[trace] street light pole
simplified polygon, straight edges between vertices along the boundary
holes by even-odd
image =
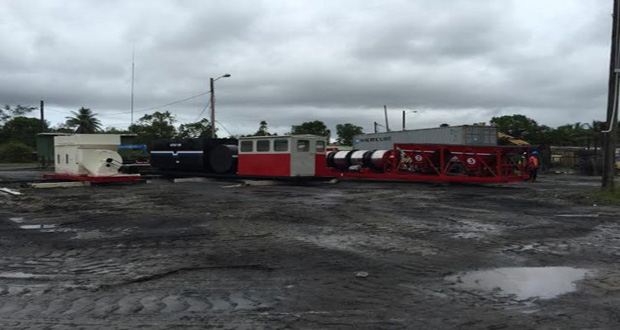
[[[214,93],[214,79],[210,77],[210,101],[211,109],[210,113],[211,133],[211,137],[215,139],[216,138],[215,127],[215,115],[214,98],[215,100]]]
[[[620,39],[620,0],[614,0],[612,35],[610,58],[608,92],[607,125],[607,129],[603,131],[605,140],[604,147],[604,160],[602,178],[602,189],[612,191],[614,190],[614,177],[615,171],[614,167],[615,159],[615,141],[617,125],[618,98],[620,60],[618,50]]]
[[[221,78],[227,78],[231,76],[230,74],[226,74],[216,78],[210,78],[210,100],[211,110],[210,114],[211,130],[212,130],[211,135],[212,138],[216,138],[215,117],[215,97],[214,86],[214,82]]]

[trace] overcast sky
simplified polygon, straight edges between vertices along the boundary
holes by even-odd
[[[146,109],[209,91],[209,78],[228,73],[233,76],[216,81],[216,117],[233,135],[255,132],[260,120],[265,120],[280,134],[290,130],[290,125],[310,120],[323,120],[333,131],[335,124],[351,122],[371,131],[374,121],[383,122],[383,104],[388,106],[391,128],[401,128],[401,110],[418,110],[408,115],[409,128],[433,127],[445,122],[454,125],[488,121],[494,116],[519,113],[551,126],[605,118],[612,0],[378,0],[306,1],[262,0],[107,1],[5,0],[0,2],[0,104],[38,105],[40,99],[46,100],[46,118],[58,125],[71,110],[87,106],[100,115],[105,126],[126,127],[129,123],[132,49],[135,49],[135,110]],[[180,123],[195,121],[207,103],[206,96],[162,108],[176,115]],[[153,110],[134,113],[136,119]]]

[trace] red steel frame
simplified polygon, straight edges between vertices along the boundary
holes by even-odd
[[[529,174],[522,156],[524,152],[529,154],[529,147],[505,147],[501,146],[489,147],[449,145],[402,144],[395,144],[384,163],[384,168],[381,170],[362,168],[358,171],[342,170],[328,168],[329,175],[342,178],[384,180],[411,181],[446,182],[497,183],[517,182],[529,179]],[[412,160],[407,164],[408,168],[403,168],[402,157],[406,155]],[[460,171],[455,167],[460,166]],[[459,161],[451,161],[452,158]],[[424,170],[423,174],[420,169]]]

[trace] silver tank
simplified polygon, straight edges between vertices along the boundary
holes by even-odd
[[[336,168],[345,169],[349,167],[350,166],[348,163],[347,157],[350,152],[351,154],[351,151],[339,151],[337,152],[336,152],[333,158],[333,163]]]
[[[354,166],[355,165],[364,166],[364,155],[369,151],[365,150],[355,150],[357,151],[353,151],[350,157],[350,165]]]
[[[377,150],[372,153],[371,158],[371,166],[376,169],[381,171],[384,167],[384,161],[385,155],[390,151],[388,150]]]

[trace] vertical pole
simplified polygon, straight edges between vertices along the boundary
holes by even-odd
[[[496,177],[499,181],[504,175],[503,170],[503,165],[502,160],[503,162],[501,151],[501,149],[497,148],[495,148],[496,156]]]
[[[444,147],[440,147],[439,149],[440,153],[440,157],[438,166],[439,168],[439,176],[443,176],[446,175],[447,166],[444,166],[445,162],[445,158],[444,153],[445,150]]]
[[[132,51],[132,72],[131,91],[131,125],[135,124],[134,123],[134,91],[135,71],[135,51]]]
[[[617,108],[618,88],[618,73],[615,71],[620,68],[618,61],[618,47],[620,43],[618,36],[618,30],[620,23],[620,12],[619,10],[620,0],[614,0],[612,39],[610,55],[610,69],[608,91],[607,122],[607,129],[608,133],[605,133],[603,174],[602,181],[602,188],[608,190],[613,190],[614,188],[615,139],[616,135],[617,118],[613,115]]]
[[[377,122],[374,122],[374,133],[377,133]]]
[[[593,136],[594,144],[594,165],[593,167],[595,176],[598,176],[598,139],[596,134],[595,132]]]
[[[402,112],[402,130],[405,131],[406,129],[406,117],[405,119],[406,115],[406,111],[404,109]]]
[[[45,128],[44,108],[44,102],[42,99],[40,102],[40,114],[41,128],[41,132],[44,132]]]
[[[384,105],[384,109],[385,119],[386,132],[390,132],[388,120],[387,109],[386,105]]]
[[[214,105],[215,101],[214,94],[214,79],[210,77],[210,96],[211,114],[210,112],[211,136],[212,138],[216,138],[215,129],[215,109]]]

